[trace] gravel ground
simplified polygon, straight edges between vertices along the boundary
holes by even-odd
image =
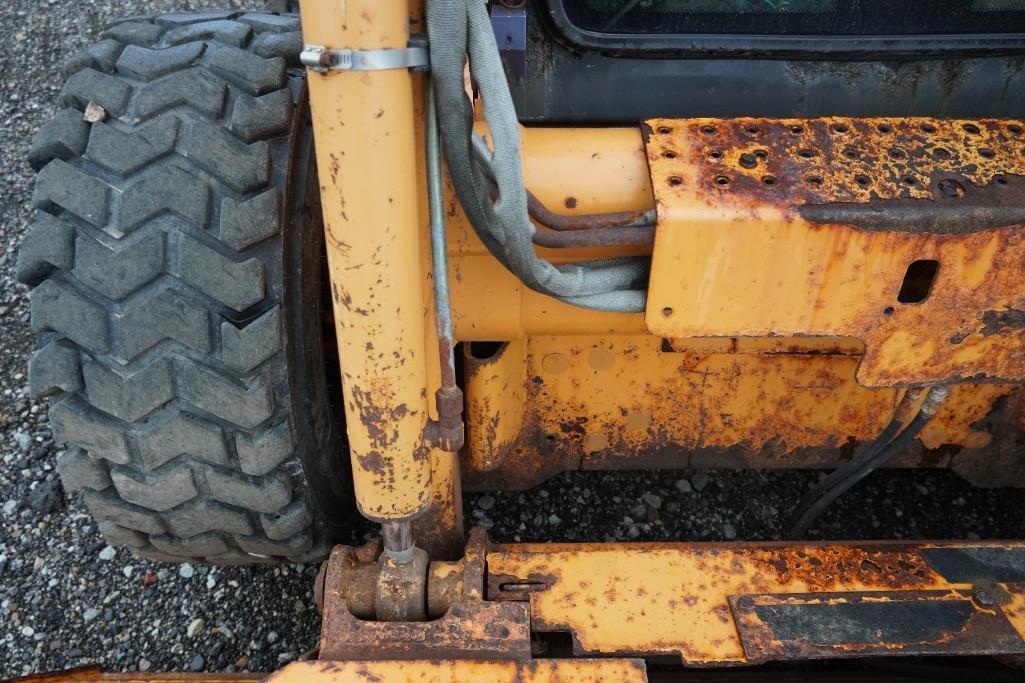
[[[110,670],[262,671],[279,667],[315,645],[319,625],[311,594],[315,566],[217,569],[146,562],[106,546],[80,502],[64,496],[52,467],[57,453],[48,425],[45,404],[28,399],[25,363],[32,347],[26,291],[13,280],[14,249],[30,223],[31,172],[24,160],[32,136],[49,115],[61,84],[56,67],[62,57],[95,38],[108,18],[167,10],[261,6],[261,1],[119,0],[115,2],[48,0],[4,0],[0,9],[0,56],[3,62],[0,141],[0,342],[0,653],[0,677],[98,662]],[[485,525],[497,540],[714,540],[779,538],[787,513],[819,473],[709,471],[681,473],[571,473],[554,479],[534,493],[489,493],[467,496],[467,523]],[[828,512],[811,537],[888,538],[1025,537],[1020,491],[974,489],[949,472],[889,472],[877,474]]]

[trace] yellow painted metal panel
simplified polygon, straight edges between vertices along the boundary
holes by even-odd
[[[469,449],[463,460],[466,475],[475,488],[491,486],[526,487],[564,469],[662,467],[827,467],[839,465],[850,453],[851,443],[872,440],[890,419],[903,390],[863,388],[855,379],[859,347],[845,340],[805,339],[674,340],[672,345],[650,335],[541,335],[514,342],[485,361],[470,358],[466,361]],[[1014,391],[1014,385],[954,385],[950,397],[919,437],[926,449],[937,449],[946,445],[977,449],[1010,436],[981,423],[998,399]],[[898,466],[947,466],[952,451],[927,452],[913,448],[892,462]],[[986,453],[977,450],[967,457],[984,458]]]
[[[429,661],[423,660],[397,661],[349,662],[315,661],[294,663],[268,678],[267,682],[280,683],[315,681],[328,681],[334,683],[353,683],[384,681],[391,683],[461,683],[471,681],[475,683],[602,683],[644,683],[647,679],[644,663],[639,660],[613,659],[595,660],[538,660],[526,662],[448,661]]]
[[[668,337],[834,335],[864,339],[867,349],[857,377],[866,386],[888,386],[986,378],[1016,381],[1025,379],[1025,325],[1019,312],[1025,309],[1025,229],[1012,208],[1021,204],[1022,188],[1017,178],[1025,172],[1019,141],[1006,122],[917,119],[818,119],[812,120],[692,119],[651,121],[648,153],[659,217],[646,318],[650,331]],[[939,262],[935,278],[923,301],[900,303],[897,296],[910,263],[925,259]]]
[[[489,599],[530,600],[532,629],[539,631],[571,631],[578,655],[634,653],[679,655],[688,664],[744,663],[747,659],[729,601],[730,596],[873,591],[958,590],[971,597],[973,585],[949,581],[931,563],[923,548],[968,547],[950,543],[920,546],[896,543],[845,546],[833,544],[732,544],[525,544],[496,546],[488,555]],[[1001,588],[987,590],[1020,634],[1025,626],[1020,596],[1011,597]],[[1023,544],[977,543],[971,547],[1009,548],[1021,553]]]

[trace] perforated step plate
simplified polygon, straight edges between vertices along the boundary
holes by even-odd
[[[829,118],[805,120],[733,119],[650,120],[645,124],[646,144],[658,210],[658,223],[646,316],[648,330],[669,339],[695,337],[841,336],[862,339],[866,349],[856,377],[864,386],[890,386],[966,380],[1025,381],[1025,122],[1004,120],[866,119]]]

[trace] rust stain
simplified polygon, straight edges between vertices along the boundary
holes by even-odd
[[[401,568],[381,558],[379,542],[360,548],[339,545],[334,548],[324,570],[324,607],[319,656],[323,659],[354,661],[433,659],[522,661],[530,658],[529,618],[526,604],[485,602],[483,582],[487,538],[478,530],[471,534],[465,557],[460,562],[427,568],[424,554],[421,580],[401,574]],[[347,591],[354,583],[354,577],[366,577],[367,569],[376,580],[357,582],[366,591],[375,590],[375,609],[380,609],[378,602],[383,594],[392,602],[405,600],[404,590],[420,594],[422,606],[427,604],[426,583],[429,577],[436,580],[452,571],[461,575],[461,579],[445,597],[448,603],[438,618],[430,621],[379,621],[356,618],[350,607],[350,602],[367,603],[367,596],[352,596]]]
[[[535,631],[570,631],[576,655],[675,654],[687,665],[746,663],[767,659],[803,658],[808,655],[798,644],[790,649],[777,643],[771,655],[751,649],[742,624],[734,622],[734,614],[771,601],[801,600],[829,604],[907,600],[966,600],[965,585],[951,583],[928,564],[921,550],[958,544],[921,545],[885,543],[850,546],[831,544],[674,544],[631,543],[614,546],[599,544],[526,544],[494,546],[488,556],[488,599],[530,602],[532,625]],[[1009,627],[1022,631],[1025,599],[1010,594],[1004,601],[1008,620],[991,618],[993,609],[968,606],[968,612],[986,617],[981,621],[970,620],[947,645],[943,638],[915,645],[924,651],[966,652],[1021,649],[1025,644]],[[1020,553],[1020,544],[975,544]],[[860,646],[854,645],[846,650],[856,654]],[[844,656],[841,647],[832,655]]]
[[[1025,652],[1025,642],[1017,634],[1009,621],[998,610],[975,603],[969,590],[918,590],[838,592],[750,595],[730,598],[747,661],[751,663],[785,660],[801,660],[890,654],[921,655],[952,654],[972,655],[991,654],[1016,654]]]
[[[1025,157],[1020,153],[1025,123],[1000,120],[868,119],[832,118],[806,119],[670,119],[649,121],[647,147],[659,216],[646,321],[649,330],[666,337],[846,336],[863,340],[866,350],[856,378],[866,386],[892,386],[963,381],[1020,381],[1025,379],[1025,328],[1016,312],[1025,310],[1025,293],[1019,274],[1025,270]],[[938,264],[916,295],[904,294],[912,263],[925,261]]]
[[[619,683],[645,683],[648,679],[644,662],[638,659],[602,659],[580,660],[541,659],[521,662],[494,662],[466,660],[456,661],[295,662],[266,680],[278,683],[303,682],[322,679],[327,683],[349,683],[353,681],[381,682],[386,681],[421,681],[425,683],[447,681],[477,681],[483,683],[592,683],[598,681],[607,681]],[[255,677],[239,680],[259,680]]]
[[[467,359],[468,451],[463,458],[463,483],[468,490],[493,487],[526,489],[563,470],[702,467],[761,468],[836,467],[850,458],[861,444],[876,437],[894,411],[903,390],[864,388],[854,380],[860,346],[831,339],[745,340],[677,340],[678,349],[666,353],[659,338],[645,335],[574,336],[577,352],[563,337],[535,337],[514,344],[506,357],[489,362]],[[1007,383],[953,386],[949,399],[913,445],[893,463],[901,467],[947,467],[953,453],[959,471],[967,474],[975,463],[982,468],[971,477],[979,483],[1004,484],[1014,471],[1022,473],[1013,480],[1025,482],[1025,466],[1010,467],[1023,434],[1019,399],[1005,418],[989,418],[1005,410],[999,399],[1020,396],[1021,390]],[[599,349],[609,352],[613,362],[601,355],[595,369],[590,352]]]

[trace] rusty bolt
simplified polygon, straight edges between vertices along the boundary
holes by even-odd
[[[742,596],[737,599],[736,604],[737,608],[746,610],[753,608],[753,601],[751,597],[746,596]]]
[[[993,597],[988,592],[981,590],[974,592],[973,597],[978,604],[983,607],[993,607],[996,603]]]
[[[437,409],[440,416],[459,418],[462,413],[464,400],[462,391],[457,387],[445,387],[437,389],[436,398]]]

